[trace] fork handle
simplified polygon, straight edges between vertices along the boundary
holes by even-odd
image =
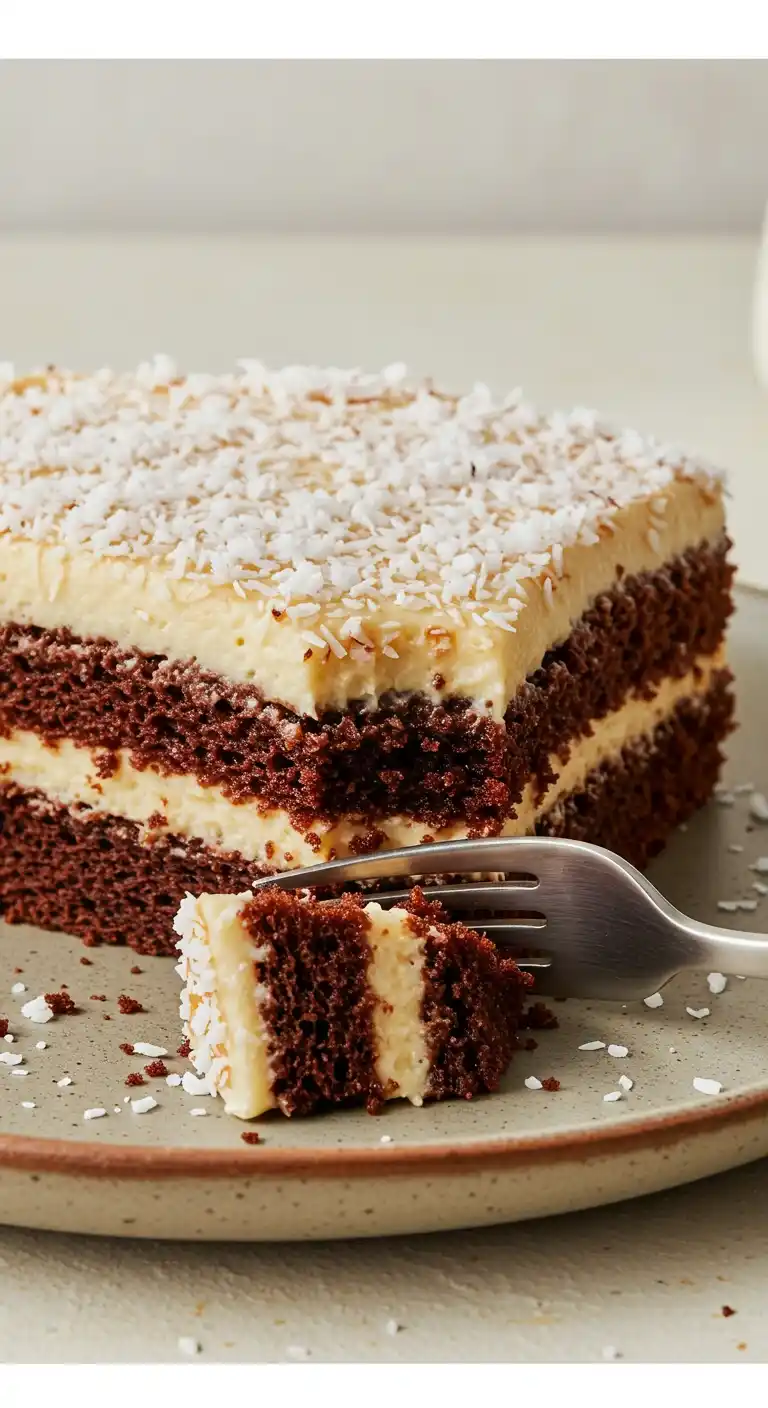
[[[725,974],[768,979],[768,935],[727,929],[693,920],[679,913],[675,915],[678,928],[690,941],[690,961],[687,966],[697,970],[719,971]]]

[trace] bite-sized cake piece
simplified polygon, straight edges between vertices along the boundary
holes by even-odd
[[[524,995],[531,979],[486,938],[447,918],[442,908],[414,889],[406,907],[386,909],[348,894],[338,900],[316,901],[270,886],[251,894],[186,896],[175,919],[183,987],[181,1013],[196,1069],[223,1098],[228,1112],[247,1120],[275,1107],[287,1115],[304,1114],[335,1103],[362,1102],[374,1113],[383,1101],[400,1097],[420,1106],[425,1099],[475,1095],[496,1089],[512,1055]]]
[[[71,930],[90,942],[129,942],[145,952],[172,952],[171,918],[185,892],[238,893],[267,873],[368,850],[471,835],[541,833],[598,841],[642,865],[713,788],[733,710],[723,644],[731,597],[720,478],[712,468],[639,434],[610,430],[589,411],[539,416],[515,393],[496,399],[484,386],[457,397],[409,379],[400,365],[375,375],[303,366],[273,372],[248,362],[234,375],[180,377],[166,357],[128,373],[81,376],[54,370],[19,379],[0,367],[0,911],[9,919]]]

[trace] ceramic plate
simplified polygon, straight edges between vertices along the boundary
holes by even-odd
[[[170,960],[139,958],[128,950],[85,949],[75,941],[29,929],[0,926],[0,1012],[9,1017],[16,1040],[0,1052],[24,1055],[24,1077],[0,1064],[0,1219],[6,1223],[87,1233],[196,1239],[302,1239],[418,1232],[506,1221],[583,1208],[693,1180],[768,1154],[768,1028],[762,983],[732,979],[722,994],[710,994],[706,975],[678,980],[665,990],[663,1008],[576,1002],[557,1004],[558,1030],[537,1034],[538,1048],[516,1058],[500,1094],[482,1099],[415,1109],[393,1103],[377,1119],[357,1110],[292,1122],[275,1115],[259,1120],[260,1144],[242,1142],[243,1124],[224,1115],[219,1101],[191,1096],[157,1078],[132,1091],[124,1080],[148,1061],[122,1053],[120,1043],[144,1041],[175,1051],[179,1044],[177,980]],[[748,793],[740,791],[730,803],[713,803],[676,836],[651,876],[674,902],[698,918],[768,929],[768,899],[758,898],[749,863],[768,851],[768,826],[751,819]],[[763,688],[768,676],[768,598],[743,592],[730,638],[739,691],[740,729],[731,742],[726,782],[768,791],[768,748],[764,729]],[[20,1018],[20,1007],[31,995],[60,989],[65,982],[82,1011],[39,1026]],[[756,913],[718,914],[718,899],[757,898]],[[628,1047],[625,1059],[578,1049],[592,1039]],[[553,1094],[524,1087],[526,1076],[556,1076],[562,1088]],[[713,1099],[693,1090],[695,1076],[719,1080],[724,1092]],[[141,1000],[146,1012],[121,1016],[116,1003],[121,992]],[[159,1104],[150,1113],[136,1114],[125,1099],[151,1093]],[[634,1084],[617,1102],[603,1100],[623,1074]],[[187,1064],[175,1054],[166,1058],[169,1070],[181,1072]],[[106,1108],[105,1117],[85,1121],[85,1110]],[[686,1007],[711,1009],[703,1018],[689,1016]]]

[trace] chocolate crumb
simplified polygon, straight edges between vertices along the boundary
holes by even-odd
[[[152,1061],[144,1067],[145,1074],[153,1078],[166,1077],[169,1073],[167,1067],[162,1059],[157,1059]]]
[[[45,1000],[50,1009],[57,1016],[70,1015],[77,1011],[77,1007],[70,995],[65,990],[57,992],[44,994]]]
[[[532,1004],[523,1015],[522,1027],[531,1030],[549,1030],[557,1028],[559,1024],[557,1017],[543,1002],[537,1002]]]
[[[542,1088],[549,1092],[556,1092],[560,1090],[561,1086],[560,1081],[552,1076],[550,1076],[542,1080]]]
[[[99,1001],[103,1002],[107,1000],[106,994],[92,994],[89,1000],[94,1001]]]
[[[736,1314],[736,1310],[728,1305],[723,1305],[721,1314],[722,1313],[723,1317],[728,1318]]]
[[[525,1040],[523,1048],[526,1052],[532,1052],[538,1048],[538,1043],[534,1037],[530,1037]]]
[[[140,1001],[126,994],[120,994],[118,998],[118,1007],[120,1012],[125,1015],[143,1013],[145,1009]]]
[[[4,1038],[7,1034],[9,1029],[9,1019],[2,1017],[4,1018],[0,1018],[0,1039]]]
[[[81,956],[79,960],[80,964],[84,966],[92,966],[92,961],[86,956]]]
[[[245,1131],[241,1133],[241,1140],[247,1144],[252,1145],[258,1145],[261,1141],[261,1135],[255,1131]]]
[[[191,1050],[191,1045],[189,1039],[185,1038],[181,1044],[177,1049],[177,1054],[181,1057],[189,1057]]]
[[[16,966],[18,967],[14,967],[13,971],[15,975],[18,975],[24,972],[23,968]]]
[[[125,1042],[120,1044],[120,1050],[124,1052],[127,1055],[134,1055],[134,1047],[132,1043]]]
[[[133,1072],[128,1075],[125,1080],[125,1085],[131,1087],[143,1086],[146,1083],[143,1075],[138,1072]]]
[[[143,973],[143,969],[137,965],[131,966],[130,973],[133,975],[139,975]]]

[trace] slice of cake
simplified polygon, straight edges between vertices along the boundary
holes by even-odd
[[[383,1101],[400,1097],[420,1106],[426,1098],[465,1097],[496,1089],[512,1055],[524,995],[531,980],[510,959],[502,957],[490,941],[458,923],[449,923],[442,908],[414,889],[406,908],[386,909],[348,895],[339,900],[316,901],[270,886],[251,894],[186,896],[175,919],[183,987],[181,1013],[195,1068],[223,1098],[228,1112],[247,1119],[277,1107],[286,1115],[305,1114],[334,1103],[363,1102],[375,1113]]]
[[[130,942],[145,952],[172,952],[172,917],[185,892],[241,892],[266,873],[358,852],[462,836],[540,832],[598,841],[642,865],[713,788],[733,707],[722,643],[732,598],[720,479],[712,469],[646,437],[608,430],[589,412],[539,417],[514,393],[496,400],[483,386],[460,398],[408,380],[401,366],[377,375],[296,367],[273,373],[252,362],[233,375],[183,377],[162,357],[133,374],[78,376],[50,369],[22,379],[0,369],[0,905],[7,919],[72,931],[88,941]]]

